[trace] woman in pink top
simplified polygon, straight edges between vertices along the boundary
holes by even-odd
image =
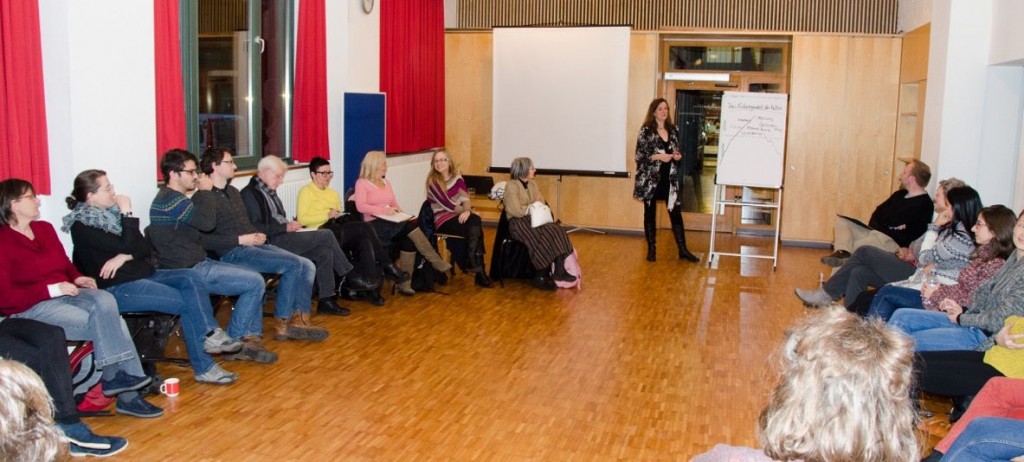
[[[440,257],[413,220],[395,222],[383,217],[390,217],[402,211],[395,197],[391,184],[385,178],[387,170],[387,162],[383,151],[372,151],[367,153],[361,164],[359,179],[356,182],[352,198],[359,212],[363,214],[365,220],[370,223],[383,243],[396,245],[400,248],[399,269],[412,274],[415,262],[415,257],[417,250],[438,271],[443,273],[451,270],[451,265]],[[396,284],[396,290],[403,295],[410,296],[416,294],[411,287],[411,282],[407,281]]]

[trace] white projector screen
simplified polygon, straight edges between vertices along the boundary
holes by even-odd
[[[514,158],[524,156],[533,158],[535,167],[543,173],[560,174],[626,176],[626,124],[630,27],[531,27],[495,28],[493,34],[493,129],[491,166],[493,170],[506,172]]]

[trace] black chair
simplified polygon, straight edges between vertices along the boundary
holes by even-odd
[[[504,279],[533,279],[537,274],[530,261],[528,248],[522,243],[512,238],[509,228],[509,222],[504,208],[500,215],[495,236],[494,245],[492,252],[490,275],[491,279],[498,282],[504,287]]]

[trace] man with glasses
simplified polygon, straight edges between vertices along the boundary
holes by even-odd
[[[216,226],[203,236],[203,244],[207,250],[215,253],[221,261],[244,267],[260,273],[280,275],[275,302],[275,340],[300,340],[321,341],[328,337],[328,331],[311,323],[312,291],[316,267],[310,260],[268,243],[268,237],[252,224],[238,190],[229,184],[237,168],[230,153],[221,148],[212,147],[205,150],[200,160],[200,169],[205,178],[201,178],[200,182],[208,182],[216,205]]]
[[[197,159],[191,152],[175,149],[164,154],[159,165],[166,185],[156,195],[150,209],[150,225],[146,230],[156,251],[158,269],[191,268],[201,273],[210,293],[238,296],[227,331],[231,337],[241,339],[244,347],[238,352],[224,357],[230,360],[250,360],[262,363],[273,363],[279,356],[263,347],[262,339],[262,305],[265,288],[262,276],[257,272],[238,266],[210,259],[203,245],[203,233],[211,231],[216,225],[216,201],[209,190],[198,190]]]
[[[309,169],[312,182],[301,189],[298,194],[297,221],[306,228],[325,228],[334,233],[335,237],[342,248],[358,251],[357,267],[360,274],[377,280],[382,276],[397,282],[407,281],[410,277],[408,273],[399,269],[389,255],[371,225],[363,220],[361,214],[345,215],[340,195],[329,186],[334,174],[328,160],[318,156],[310,160]],[[363,292],[374,305],[381,305],[385,302],[376,291]]]
[[[268,236],[270,243],[313,261],[316,267],[316,278],[318,297],[317,309],[319,314],[349,315],[351,310],[338,306],[335,302],[336,291],[335,274],[344,278],[343,285],[355,291],[373,290],[380,286],[380,279],[372,282],[357,273],[330,231],[318,229],[303,229],[299,222],[288,219],[282,202],[276,192],[283,181],[287,170],[285,164],[280,158],[271,155],[261,159],[258,164],[257,173],[241,191],[241,196],[250,220],[258,231]]]

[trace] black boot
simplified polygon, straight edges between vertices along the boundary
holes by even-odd
[[[382,266],[382,272],[386,278],[396,282],[404,282],[410,279],[411,276],[406,272],[398,268],[392,261],[387,264]]]
[[[564,254],[557,257],[554,262],[554,269],[551,275],[554,280],[572,283],[576,281],[576,277],[568,273],[565,269],[565,260],[568,255]]]
[[[701,260],[694,255],[687,249],[684,229],[682,224],[673,224],[672,227],[673,232],[678,248],[678,254],[680,259],[684,259],[693,262],[697,262]]]
[[[644,232],[647,244],[647,255],[646,260],[650,262],[656,262],[656,239],[657,231],[654,213],[649,213],[645,209],[644,222]]]
[[[483,247],[480,245],[482,232],[477,228],[470,231],[466,241],[466,254],[469,266],[467,271],[475,274],[474,278],[476,285],[486,288],[492,287],[492,282],[486,273],[483,261]]]

